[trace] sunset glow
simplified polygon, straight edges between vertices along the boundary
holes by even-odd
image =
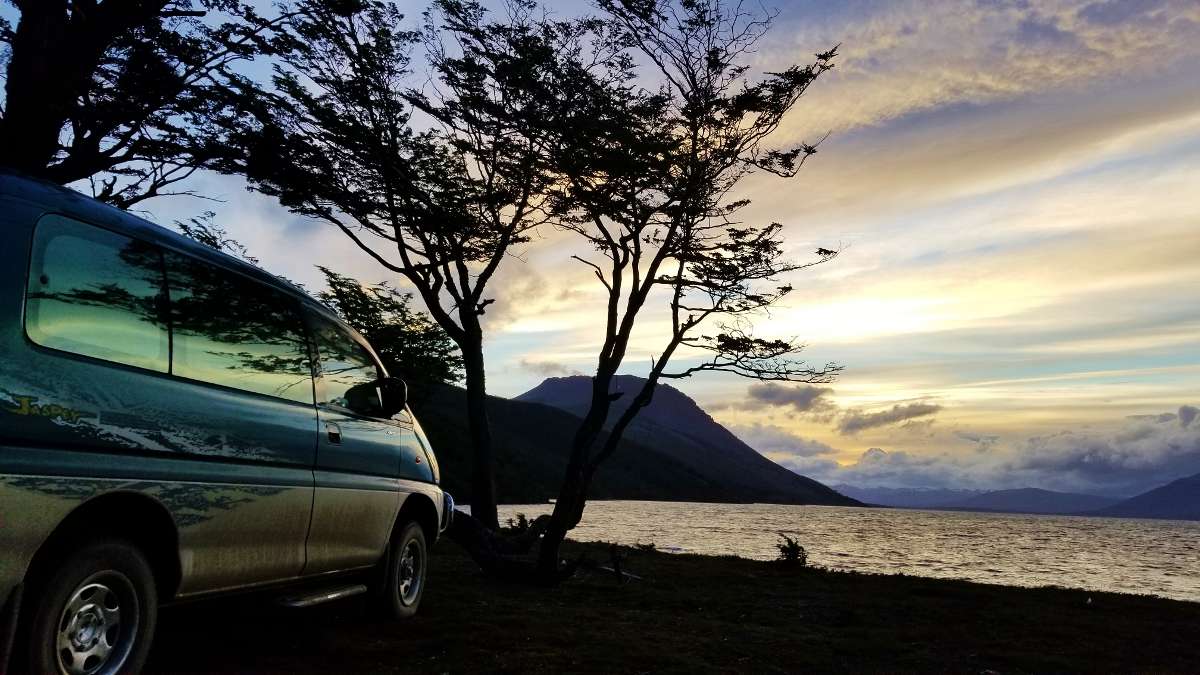
[[[788,403],[756,397],[752,384],[727,375],[672,381],[764,455],[823,482],[894,486],[1035,487],[1127,495],[1200,470],[1200,422],[1193,422],[1200,366],[1200,4],[1186,0],[1149,1],[791,2],[779,0],[777,23],[756,56],[756,69],[774,70],[841,43],[837,67],[806,95],[777,139],[779,144],[831,134],[794,181],[754,175],[743,184],[749,222],[780,221],[795,256],[808,256],[819,246],[842,250],[836,259],[788,279],[796,288],[783,307],[757,322],[761,334],[802,339],[813,363],[838,362],[847,370],[827,391]],[[489,387],[496,395],[515,396],[550,376],[593,371],[602,295],[586,268],[570,259],[575,242],[549,228],[502,271],[489,314]],[[333,229],[297,218],[263,196],[246,193],[240,180],[206,176],[198,190],[227,200],[213,206],[219,220],[271,270],[319,288],[321,276],[297,250],[319,251],[323,264],[369,282],[389,277]],[[624,372],[640,374],[656,346],[665,317],[648,317]],[[200,207],[184,198],[147,205],[158,223],[189,216]]]

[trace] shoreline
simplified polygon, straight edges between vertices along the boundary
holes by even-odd
[[[1200,535],[1200,523],[1185,521],[1103,519],[1088,517],[906,509],[855,509],[838,507],[708,504],[618,500],[594,502],[571,538],[587,542],[612,542],[628,546],[653,543],[663,552],[708,555],[733,555],[750,560],[774,560],[778,532],[787,532],[808,549],[810,563],[837,570],[969,581],[1016,588],[1057,587],[1095,592],[1143,593],[1166,599],[1200,602],[1200,566],[1194,558],[1180,559],[1192,537]],[[520,512],[531,518],[549,511],[549,505],[529,504],[501,507],[501,521]]]
[[[595,502],[614,503],[643,503],[729,505],[760,505],[829,508],[853,508],[908,511],[920,511],[954,513],[969,513],[1003,515],[1056,517],[1130,521],[1197,523],[1200,519],[1157,517],[1098,514],[1087,512],[1061,513],[1030,511],[1009,511],[994,509],[955,507],[921,506],[900,506],[866,503],[847,505],[821,504],[802,504],[783,502],[747,502],[725,501],[701,502],[692,500],[658,499],[588,499],[589,503]],[[545,503],[498,503],[499,508],[538,507],[553,506],[553,500]],[[458,504],[456,508],[470,512],[469,504]]]

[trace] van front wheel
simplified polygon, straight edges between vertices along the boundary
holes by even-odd
[[[67,555],[40,588],[39,604],[33,612],[28,632],[30,671],[37,673],[61,673],[67,675],[110,675],[139,672],[148,655],[157,615],[157,595],[152,571],[144,556],[135,546],[118,539],[87,545]]]
[[[373,589],[373,603],[378,614],[387,617],[401,619],[415,616],[423,594],[428,563],[428,550],[423,529],[417,522],[407,522],[390,542],[389,549],[381,563],[382,568]]]

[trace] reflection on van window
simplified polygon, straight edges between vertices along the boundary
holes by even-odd
[[[31,340],[44,346],[161,372],[168,372],[169,338],[163,315],[162,264],[158,250],[150,245],[57,215],[48,215],[39,222],[36,231],[26,301],[26,331]]]
[[[315,316],[312,320],[319,357],[319,369],[323,384],[323,394],[319,403],[334,405],[359,412],[368,404],[378,407],[377,395],[372,394],[373,398],[370,402],[360,402],[351,389],[359,385],[365,385],[375,382],[380,376],[376,363],[367,351],[344,330],[335,324]]]
[[[166,258],[173,338],[172,355],[172,373],[180,376],[311,404],[313,400],[310,363],[302,321],[293,301],[267,287],[215,266],[167,251]]]

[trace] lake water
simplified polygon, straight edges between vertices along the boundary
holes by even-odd
[[[1200,522],[911,510],[753,504],[719,504],[624,501],[589,502],[583,521],[570,536],[580,541],[609,541],[623,544],[654,543],[658,549],[672,552],[738,556],[756,559],[774,559],[778,532],[786,532],[807,548],[810,563],[836,569],[970,580],[985,583],[1024,586],[1054,585],[1095,590],[1148,594],[1200,602]],[[522,512],[531,518],[551,511],[552,505],[501,505],[501,521]]]

